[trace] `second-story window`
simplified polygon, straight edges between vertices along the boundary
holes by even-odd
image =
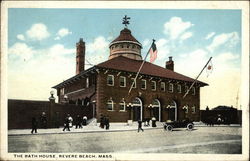
[[[163,91],[164,93],[165,89],[165,82],[161,82],[161,91]]]
[[[131,78],[131,84],[133,84],[132,89],[133,88],[136,88],[136,80],[133,78]],[[133,83],[133,82],[134,82],[135,83]]]
[[[173,93],[174,88],[173,90],[173,84],[171,83],[169,83],[169,92]]]
[[[114,86],[114,76],[112,75],[108,75],[107,78],[107,85],[112,86]]]
[[[179,83],[177,86],[177,92],[180,93],[181,93],[181,85]]]
[[[146,80],[142,79],[141,82],[141,89],[146,89]]]
[[[156,89],[156,81],[152,81],[151,84],[151,88],[154,92]]]
[[[188,90],[188,86],[185,86],[185,94]]]
[[[89,86],[89,78],[87,76],[86,81],[86,88],[90,87]]]
[[[61,95],[64,95],[64,88],[61,88],[60,91]]]
[[[122,76],[121,77],[120,75],[119,80],[120,87],[126,87],[126,77]]]
[[[195,95],[195,87],[192,87],[192,95]]]

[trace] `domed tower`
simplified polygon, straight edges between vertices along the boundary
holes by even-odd
[[[126,27],[122,30],[120,31],[120,35],[114,40],[111,42],[109,46],[110,50],[110,54],[109,59],[111,59],[115,57],[122,56],[132,59],[138,60],[142,60],[141,52],[142,46],[140,42],[135,39],[131,33],[131,31],[127,28],[127,24],[129,24],[129,23],[128,19],[130,18],[125,16],[123,19],[123,25],[124,23]]]

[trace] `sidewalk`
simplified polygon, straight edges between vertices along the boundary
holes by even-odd
[[[75,129],[75,126],[69,129],[72,131],[62,131],[63,129],[63,127],[58,128],[42,129],[38,129],[37,132],[39,133],[33,134],[33,135],[48,134],[57,134],[76,133],[85,133],[102,132],[106,132],[125,131],[135,131],[138,129],[138,125],[137,122],[133,122],[132,125],[127,125],[127,123],[110,123],[110,128],[109,130],[103,129],[98,126],[101,124],[97,123],[91,123],[86,126],[82,126],[84,127],[80,129]],[[31,129],[11,129],[13,130],[8,130],[8,134],[9,136],[14,135],[32,135],[31,132]],[[163,129],[163,122],[156,122],[157,127],[148,126],[144,126],[144,123],[142,128],[145,130],[154,129]],[[229,125],[215,125],[211,127],[229,127],[227,126],[234,127],[240,127],[240,125],[238,124],[233,124]],[[197,127],[210,127],[201,122],[194,122],[194,126]]]
[[[8,130],[8,134],[9,136],[14,135],[31,135],[50,134],[57,134],[76,133],[84,133],[89,132],[87,133],[96,132],[108,132],[123,131],[127,131],[132,130],[136,131],[138,129],[138,125],[137,122],[133,122],[133,124],[131,125],[127,125],[127,123],[110,123],[110,126],[109,130],[103,129],[98,126],[100,125],[99,123],[95,124],[92,124],[92,123],[86,126],[82,126],[84,127],[80,129],[75,129],[75,126],[69,129],[72,131],[63,131],[63,127],[58,128],[42,129],[37,129],[37,131],[38,133],[31,134],[31,129],[16,129]],[[156,123],[157,127],[148,126],[144,126],[144,124],[142,128],[145,130],[152,129],[156,129],[162,128],[163,130],[163,123],[159,122]]]

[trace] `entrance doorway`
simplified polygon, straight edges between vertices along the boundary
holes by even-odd
[[[133,121],[143,120],[142,115],[143,108],[142,107],[142,102],[140,98],[136,97],[132,102],[133,108]]]
[[[161,110],[160,101],[157,99],[156,98],[153,102],[153,107],[152,105],[153,109],[153,117],[155,117],[157,121],[161,121]]]
[[[170,105],[168,106],[170,106],[169,113],[169,120],[173,121],[177,121],[177,105],[175,101],[172,101]]]

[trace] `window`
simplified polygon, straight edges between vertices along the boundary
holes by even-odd
[[[114,86],[114,76],[112,75],[108,75],[107,78],[107,85],[112,86]]]
[[[120,88],[121,87],[126,87],[126,78],[124,76],[120,76],[119,79]]]
[[[164,93],[165,89],[165,82],[161,82],[161,91],[163,91]]]
[[[151,83],[151,89],[155,91],[156,89],[156,83],[157,82],[153,81]]]
[[[107,110],[112,111],[113,111],[113,101],[112,100],[108,100],[107,105]]]
[[[119,103],[120,111],[125,111],[125,103],[126,102],[122,101]]]
[[[86,81],[86,88],[90,87],[89,86],[89,78],[87,76]]]
[[[185,86],[185,94],[188,90],[188,86]]]
[[[173,90],[173,84],[171,83],[169,83],[169,92],[171,92],[172,94]]]
[[[193,114],[194,113],[196,112],[196,109],[194,105],[191,109]]]
[[[61,95],[64,95],[64,88],[61,88],[60,91]]]
[[[195,87],[192,87],[192,95],[195,95]]]
[[[132,88],[136,88],[136,80],[133,78],[131,78],[133,86],[132,87]],[[133,82],[134,82],[134,83],[133,84]]]
[[[129,48],[129,44],[127,44],[127,48]]]
[[[181,93],[181,85],[177,85],[177,92],[180,93]]]
[[[146,80],[142,79],[141,82],[141,89],[146,89]]]
[[[186,114],[188,113],[188,105],[186,105],[182,108],[184,109]]]

